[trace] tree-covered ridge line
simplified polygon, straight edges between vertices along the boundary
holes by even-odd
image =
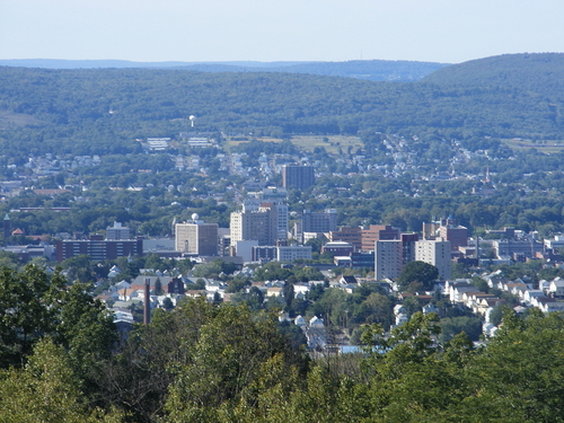
[[[200,131],[261,134],[283,136],[308,133],[327,134],[356,134],[369,131],[415,135],[433,130],[458,138],[492,136],[560,140],[563,134],[563,97],[564,54],[546,54],[525,60],[521,54],[445,67],[424,81],[411,83],[372,82],[337,77],[276,73],[205,73],[180,70],[145,69],[105,69],[55,70],[0,67],[0,136],[5,152],[24,148],[31,153],[72,151],[76,154],[100,154],[138,151],[139,146],[131,141],[135,138],[153,136],[176,136],[187,129],[186,116],[198,115],[197,126]],[[492,85],[491,74],[501,75]]]
[[[66,286],[60,275],[49,276],[37,268],[29,267],[19,274],[3,269],[0,275],[0,301],[10,301],[10,308],[3,307],[0,322],[0,421],[31,422],[40,418],[45,422],[297,422],[455,422],[500,421],[557,423],[564,421],[564,399],[562,382],[564,374],[564,317],[557,313],[543,314],[533,309],[522,316],[507,312],[499,331],[481,347],[475,348],[464,335],[457,335],[447,343],[436,342],[440,331],[436,314],[415,313],[409,322],[394,329],[386,337],[378,325],[366,326],[362,336],[365,353],[310,359],[299,346],[290,342],[291,332],[279,324],[275,315],[231,304],[214,305],[201,299],[187,301],[168,313],[159,309],[150,325],[137,327],[125,342],[111,344],[116,337],[115,330],[95,301],[84,293],[84,285]],[[22,288],[14,290],[14,283],[22,284]]]
[[[354,60],[339,62],[300,61],[278,62],[259,62],[247,61],[225,62],[138,62],[123,60],[69,60],[47,59],[14,59],[12,60],[0,60],[0,66],[25,67],[55,69],[127,68],[180,69],[204,72],[277,72],[322,75],[328,75],[370,80],[382,80],[411,81],[420,79],[447,64],[433,62],[378,60]]]

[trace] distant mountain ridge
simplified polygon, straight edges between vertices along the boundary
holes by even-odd
[[[95,69],[116,68],[121,69],[130,68],[153,69],[181,69],[205,72],[276,72],[336,76],[377,81],[416,81],[447,65],[442,63],[430,62],[374,60],[358,60],[338,62],[309,61],[305,62],[295,61],[264,62],[250,61],[206,62],[183,62],[177,61],[155,62],[138,62],[123,60],[70,60],[48,59],[14,59],[12,60],[0,60],[0,66],[12,66],[51,69]]]
[[[337,134],[354,135],[378,132],[435,137],[482,140],[486,137],[519,138],[560,142],[564,140],[564,54],[508,55],[478,60],[442,68],[422,80],[411,82],[378,82],[342,77],[292,73],[265,72],[261,67],[254,72],[199,72],[182,68],[164,69],[46,69],[0,66],[0,143],[4,152],[25,153],[25,149],[46,152],[71,151],[75,154],[95,154],[107,152],[128,152],[137,147],[133,139],[154,136],[176,136],[187,129],[185,117],[196,114],[196,130],[218,133],[268,135],[282,137],[298,134]]]
[[[489,57],[470,61],[441,68],[425,77],[422,81],[443,86],[449,86],[518,87],[526,86],[532,89],[542,90],[548,88],[553,90],[564,88],[564,53],[525,53],[523,54],[511,54]]]

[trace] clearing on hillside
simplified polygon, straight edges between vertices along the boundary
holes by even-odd
[[[355,136],[329,135],[295,135],[290,140],[296,147],[309,152],[313,151],[317,147],[323,147],[329,154],[338,155],[345,153],[353,153],[364,147],[360,138]],[[225,145],[227,149],[239,145],[253,141],[267,142],[272,143],[280,143],[285,140],[273,137],[233,136],[226,138]]]
[[[355,136],[327,135],[299,135],[291,137],[291,142],[298,147],[308,151],[312,151],[317,147],[323,147],[329,154],[333,154],[335,155],[350,152],[354,152],[363,147],[363,144],[360,138]]]
[[[560,140],[531,140],[516,138],[511,139],[500,140],[512,149],[517,150],[525,150],[534,149],[542,153],[547,154],[552,154],[559,153],[564,151],[564,141]]]

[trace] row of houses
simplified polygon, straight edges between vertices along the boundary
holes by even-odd
[[[558,277],[550,281],[539,281],[539,289],[534,289],[531,283],[526,283],[520,279],[510,281],[504,280],[500,270],[490,274],[482,275],[490,288],[511,294],[517,298],[523,307],[538,307],[542,312],[564,311],[564,279]],[[447,281],[444,286],[443,294],[447,296],[452,303],[461,304],[471,309],[475,314],[483,316],[487,322],[489,314],[493,308],[505,301],[495,294],[481,291],[472,284],[469,279],[458,279],[453,281]]]
[[[536,307],[540,309],[544,312],[564,311],[564,279],[559,276],[550,281],[544,280],[539,281],[538,289],[533,289],[532,284],[525,283],[521,278],[513,281],[507,281],[499,280],[499,271],[493,274],[493,277],[487,274],[485,279],[490,288],[495,288],[513,295],[518,298],[522,305],[526,307]]]

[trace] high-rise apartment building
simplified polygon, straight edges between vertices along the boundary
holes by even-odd
[[[413,232],[413,233],[400,233],[400,239],[402,243],[402,255],[404,264],[415,260],[415,244],[419,239],[419,234]]]
[[[92,235],[88,240],[58,240],[55,244],[56,249],[55,254],[57,262],[81,255],[86,255],[92,260],[112,260],[121,257],[143,255],[143,240],[139,238],[135,240],[106,240],[100,235]]]
[[[375,242],[374,253],[375,276],[377,280],[387,278],[394,280],[398,278],[406,264],[415,260],[416,243],[419,237],[417,233],[401,233],[399,239],[383,240],[379,240]]]
[[[176,250],[185,253],[206,256],[215,256],[218,252],[218,224],[214,223],[206,223],[199,221],[195,221],[191,223],[177,223],[175,226],[175,242]]]
[[[315,181],[314,168],[310,166],[294,165],[284,165],[282,168],[282,186],[287,189],[292,189],[305,190],[314,185]]]
[[[380,240],[375,242],[374,249],[375,280],[380,280],[388,278],[394,280],[398,278],[404,266],[403,255],[403,248],[401,240]]]
[[[439,277],[444,280],[451,278],[451,246],[449,241],[437,240],[422,240],[415,243],[415,259],[435,266],[439,272]]]

